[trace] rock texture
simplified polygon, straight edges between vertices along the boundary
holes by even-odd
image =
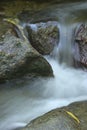
[[[1,38],[0,43],[0,82],[6,80],[13,79],[18,77],[23,76],[27,74],[27,75],[44,76],[53,76],[53,72],[51,67],[49,63],[32,47],[29,42],[27,43],[28,42],[21,40],[23,39],[18,38],[15,36],[9,31],[2,37],[4,38]]]
[[[44,23],[42,22],[35,24],[31,24],[28,26],[27,27],[29,38],[30,41],[33,47],[40,53],[44,55],[50,54],[53,50],[55,45],[59,44],[58,43],[59,36],[58,23],[54,21],[55,22],[51,21],[49,21]]]
[[[45,114],[44,115],[37,118],[29,123],[25,128],[19,130],[87,130],[87,101],[83,101],[79,102],[73,103],[66,107],[55,109]]]
[[[76,42],[76,52],[77,54],[75,58],[80,64],[81,66],[87,68],[87,25],[85,24],[81,24],[78,28],[76,32],[75,40]]]

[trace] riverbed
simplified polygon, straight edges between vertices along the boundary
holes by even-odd
[[[16,128],[25,126],[30,121],[35,118],[55,108],[61,107],[62,106],[66,106],[72,102],[84,100],[87,100],[87,72],[84,71],[76,68],[73,68],[73,52],[72,45],[74,41],[73,33],[76,26],[80,24],[82,22],[87,22],[87,18],[86,14],[87,10],[87,2],[78,2],[72,3],[58,3],[50,4],[46,3],[45,6],[40,5],[39,7],[40,7],[46,10],[51,10],[51,13],[52,19],[54,15],[58,21],[58,25],[60,32],[60,39],[58,44],[59,44],[55,49],[55,50],[51,56],[47,56],[45,57],[51,65],[53,69],[54,74],[55,78],[46,78],[48,79],[42,78],[30,79],[26,77],[26,78],[10,81],[5,82],[7,83],[1,84],[0,85],[0,130],[12,130]],[[33,3],[31,4],[34,9],[37,9],[37,6],[33,6]],[[8,13],[8,17],[13,15]],[[39,19],[36,20],[39,21]]]

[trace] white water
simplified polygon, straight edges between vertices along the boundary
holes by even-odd
[[[64,16],[60,21],[59,27],[60,29],[60,40],[59,45],[55,53],[55,58],[48,58],[48,60],[52,66],[54,72],[55,78],[47,79],[35,79],[37,80],[31,82],[29,81],[14,82],[1,85],[0,88],[0,130],[12,130],[15,128],[21,127],[26,125],[29,121],[42,114],[57,107],[65,106],[72,102],[84,100],[87,100],[87,73],[83,71],[71,68],[72,62],[72,53],[73,55],[72,44],[73,43],[72,34],[73,30],[77,23],[77,22],[72,24],[72,19],[70,23],[67,23],[67,21],[68,15],[64,15]],[[76,7],[76,5],[72,5],[72,9],[78,7],[81,8],[86,7],[84,3],[79,5]],[[66,7],[68,8],[65,9],[69,11],[70,8]],[[58,58],[61,63],[59,65]],[[70,22],[70,17],[69,20]]]
[[[24,126],[31,120],[36,117],[54,108],[68,105],[70,103],[75,101],[86,100],[87,98],[87,73],[84,72],[80,70],[77,70],[69,68],[63,65],[60,66],[56,61],[52,60],[50,60],[51,65],[53,66],[55,77],[54,79],[44,80],[46,79],[40,80],[38,80],[31,84],[30,85],[26,84],[18,83],[20,84],[12,84],[8,87],[2,88],[0,92],[0,130],[12,130],[12,129],[17,127]],[[22,88],[21,86],[22,84]]]

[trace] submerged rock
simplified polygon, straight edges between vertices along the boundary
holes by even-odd
[[[77,54],[75,58],[77,61],[78,63],[79,61],[80,66],[86,68],[87,68],[87,25],[85,24],[81,24],[77,30],[76,29],[76,34],[75,38],[76,42],[76,52]]]
[[[60,108],[55,109],[35,119],[28,124],[25,128],[19,130],[87,130],[87,101],[82,101],[80,102],[73,103],[66,107]]]
[[[22,39],[15,36],[9,31],[5,34],[4,34],[3,38],[0,38],[0,82],[6,80],[17,78],[21,76],[23,76],[27,74],[27,75],[42,76],[53,76],[53,72],[51,67],[49,63],[31,46],[29,42],[22,40]]]
[[[29,38],[30,41],[33,47],[40,53],[44,55],[50,54],[53,50],[55,45],[56,45],[58,44],[59,36],[58,23],[54,21],[49,21],[47,22],[42,22],[35,24],[31,24],[28,26],[27,27]]]

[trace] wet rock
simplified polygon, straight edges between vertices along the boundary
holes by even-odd
[[[80,130],[87,130],[87,101],[81,101],[79,102],[74,103],[70,104],[67,108],[66,106],[66,110],[70,111],[70,112],[74,113],[75,116],[79,119],[80,123],[79,122],[80,128]]]
[[[28,124],[25,128],[19,130],[87,130],[87,101],[82,101],[80,102],[73,103],[66,107],[60,108],[55,109],[35,119]]]
[[[77,28],[76,33],[75,39],[76,43],[75,44],[76,54],[75,58],[78,63],[79,61],[80,66],[86,68],[87,68],[87,25],[86,24],[82,24]]]
[[[30,41],[33,47],[40,53],[44,55],[50,54],[53,50],[55,45],[59,44],[58,43],[59,37],[58,26],[57,28],[58,23],[54,21],[49,21],[44,23],[42,22],[35,24],[31,24],[28,26],[27,27],[29,38]]]
[[[10,30],[1,38],[0,39],[0,82],[4,81],[5,80],[14,79],[19,77],[22,76],[26,75],[26,74],[30,76],[32,75],[35,76],[45,76],[50,77],[48,76],[53,76],[53,72],[51,67],[49,63],[31,46],[29,42],[28,43],[17,37],[10,32]]]

